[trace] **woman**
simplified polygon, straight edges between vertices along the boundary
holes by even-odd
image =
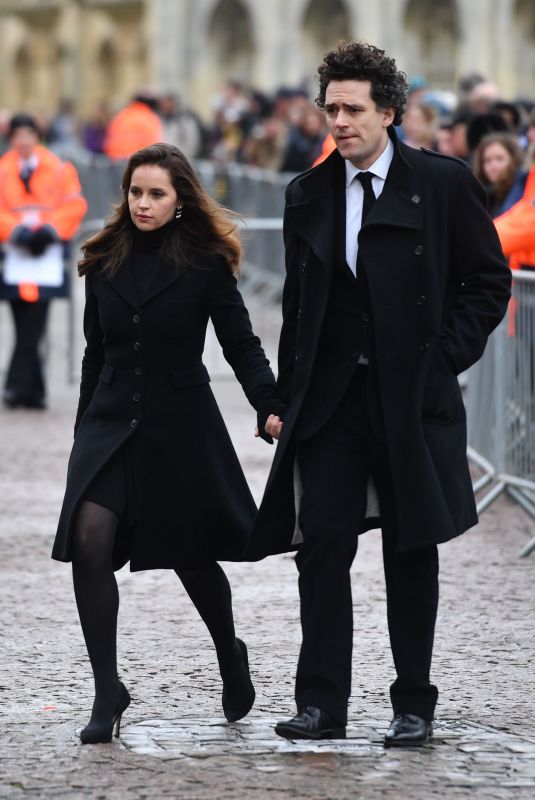
[[[516,137],[512,134],[504,132],[493,132],[483,137],[475,153],[474,160],[474,172],[487,191],[488,196],[489,212],[493,218],[498,217],[521,199],[524,191],[527,175],[522,169],[523,154]]]
[[[227,719],[232,722],[246,715],[255,701],[244,642],[235,638],[230,586],[216,560],[239,560],[257,511],[210,388],[208,373],[201,360],[207,323],[210,316],[225,354],[262,424],[275,406],[275,381],[235,283],[241,250],[239,238],[228,213],[207,196],[183,154],[173,145],[158,144],[140,150],[130,158],[123,177],[123,201],[103,230],[85,244],[78,272],[86,278],[84,329],[86,340],[74,442],[69,464],[66,491],[52,558],[72,562],[75,595],[95,682],[95,698],[90,723],[81,733],[82,743],[110,741],[114,724],[118,735],[121,716],[131,699],[117,675],[116,630],[118,594],[114,571],[130,560],[131,570],[174,568],[206,624],[214,642],[223,684],[222,704]]]

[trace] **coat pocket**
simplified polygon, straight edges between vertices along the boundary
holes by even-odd
[[[440,424],[448,424],[456,420],[463,403],[461,390],[456,376],[449,367],[442,352],[438,346],[428,374],[427,381],[424,389],[422,405],[422,421]]]
[[[202,364],[191,368],[181,369],[173,369],[171,372],[171,384],[176,388],[182,388],[199,385],[206,384],[210,382],[209,374],[204,364]]]

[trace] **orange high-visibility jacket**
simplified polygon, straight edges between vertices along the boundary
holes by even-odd
[[[115,160],[127,159],[133,153],[140,149],[163,140],[163,132],[161,120],[145,103],[134,101],[115,115],[109,124],[104,144],[104,150],[108,157]]]
[[[330,133],[326,135],[326,136],[322,144],[322,149],[320,155],[316,159],[312,165],[314,167],[323,162],[336,148],[334,140]]]
[[[75,168],[71,163],[62,161],[54,154],[38,144],[33,150],[38,160],[38,164],[29,181],[29,193],[20,177],[20,157],[14,149],[7,152],[0,158],[0,242],[8,241],[14,229],[19,225],[24,224],[29,215],[30,221],[27,227],[34,228],[49,225],[54,229],[61,240],[68,241],[74,236],[87,209],[87,204],[81,193],[80,182]]]
[[[525,265],[535,268],[535,164],[531,169],[522,199],[514,205],[506,212],[495,219],[495,223],[504,253],[509,259],[510,269],[518,269]]]

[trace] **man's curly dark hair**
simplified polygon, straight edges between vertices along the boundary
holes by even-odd
[[[318,107],[324,109],[326,89],[331,80],[358,80],[371,82],[371,98],[379,108],[394,107],[395,113],[393,124],[397,126],[401,124],[407,98],[408,86],[405,72],[397,70],[395,60],[386,56],[385,51],[367,43],[350,43],[340,42],[336,49],[327,53],[318,69],[319,81],[319,94],[316,100]]]

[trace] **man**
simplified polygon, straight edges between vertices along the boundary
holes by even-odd
[[[438,595],[438,544],[453,538],[478,522],[467,462],[465,412],[456,376],[481,357],[489,334],[504,315],[510,293],[510,279],[480,185],[460,161],[428,151],[409,148],[398,141],[393,127],[401,123],[407,88],[404,76],[382,50],[366,44],[347,44],[328,54],[319,69],[321,106],[337,148],[322,164],[298,177],[287,188],[284,226],[287,266],[279,356],[279,391],[288,408],[283,420],[271,414],[264,426],[269,436],[281,437],[258,517],[251,558],[288,550],[302,538],[297,557],[303,638],[296,678],[297,715],[274,729],[282,737],[315,739],[345,737],[351,680],[353,624],[350,570],[357,548],[357,533],[381,526],[390,639],[397,676],[390,689],[394,718],[384,740],[386,746],[421,745],[430,739],[438,689],[429,681]],[[371,509],[367,492],[370,479],[378,495],[380,513]],[[298,514],[293,503],[302,485]]]
[[[34,118],[25,114],[18,114],[12,117],[8,131],[10,148],[0,160],[0,244],[16,246],[32,258],[41,256],[50,244],[60,243],[65,247],[76,232],[85,213],[87,204],[81,193],[80,183],[74,166],[62,160],[39,144],[39,130]],[[10,283],[0,277],[0,299],[10,300],[16,335],[15,347],[7,373],[3,397],[6,407],[42,409],[46,407],[46,391],[39,355],[39,345],[45,333],[50,297],[66,295],[66,285],[40,285],[24,281],[18,284]]]

